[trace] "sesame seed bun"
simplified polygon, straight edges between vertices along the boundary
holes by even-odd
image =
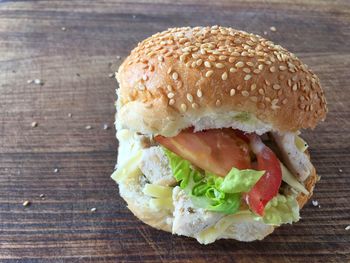
[[[294,131],[304,128],[314,128],[320,120],[324,120],[327,110],[325,98],[317,76],[293,54],[281,47],[259,36],[230,28],[214,26],[213,27],[175,28],[153,35],[140,43],[123,62],[116,75],[120,85],[118,93],[118,125],[128,129],[148,134],[160,134],[166,136],[176,135],[180,130],[190,126],[196,127],[198,121],[209,116],[213,120],[222,120],[227,112],[248,112],[267,127],[261,133],[267,130]],[[197,129],[229,127],[238,128],[226,120],[220,123],[209,121]],[[247,127],[246,131],[254,131],[255,127]]]

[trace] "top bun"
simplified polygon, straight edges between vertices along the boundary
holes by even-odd
[[[213,26],[214,27],[174,28],[156,34],[138,44],[120,67],[117,76],[120,85],[118,102],[117,125],[126,128],[146,134],[160,134],[166,136],[173,136],[186,127],[194,126],[196,130],[227,127],[237,128],[250,132],[262,133],[270,130],[281,131],[296,131],[302,128],[314,128],[320,120],[324,120],[327,110],[325,97],[317,76],[293,54],[280,46],[257,35],[225,27]]]

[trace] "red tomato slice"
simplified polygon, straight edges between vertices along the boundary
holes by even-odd
[[[200,168],[220,176],[225,176],[234,167],[241,169],[249,169],[251,166],[249,151],[249,145],[237,135],[233,129],[215,129],[198,132],[193,132],[193,129],[186,129],[178,134],[177,136],[171,137],[156,136],[155,140],[168,149]]]
[[[245,197],[248,204],[252,211],[262,216],[264,215],[264,210],[265,206],[271,199],[277,195],[282,181],[282,174],[280,165],[279,161],[276,156],[271,149],[264,145],[260,138],[256,135],[249,135],[251,143],[251,147],[253,151],[257,157],[257,169],[266,171],[264,175],[260,179],[254,186],[249,193],[247,193]]]

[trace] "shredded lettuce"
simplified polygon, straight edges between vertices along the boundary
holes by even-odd
[[[248,170],[239,170],[234,168],[223,178],[207,172],[202,173],[202,172],[192,167],[191,163],[165,148],[163,148],[165,153],[168,158],[173,175],[181,187],[191,198],[194,205],[212,211],[228,214],[235,214],[239,209],[241,201],[241,193],[247,192],[251,189],[264,173],[264,171]]]
[[[283,195],[279,194],[271,200],[265,207],[265,214],[263,218],[264,223],[271,225],[276,225],[278,226],[282,224],[288,223],[290,224],[298,221],[300,217],[299,214],[299,206],[297,201],[295,195],[292,195],[287,197]]]

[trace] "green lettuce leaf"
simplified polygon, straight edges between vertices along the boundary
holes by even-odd
[[[233,167],[229,173],[224,177],[220,187],[221,190],[227,193],[232,193],[249,192],[251,188],[255,185],[260,178],[264,175],[265,171],[260,171],[248,169],[244,170],[240,170]]]
[[[265,213],[263,219],[264,223],[271,225],[276,225],[278,226],[282,224],[288,223],[290,224],[298,221],[300,217],[299,214],[299,206],[295,196],[293,195],[287,197],[283,195],[279,194],[271,200],[265,207]]]
[[[195,206],[207,209],[206,210],[220,212],[227,214],[231,214],[236,213],[239,209],[241,201],[241,193],[247,192],[251,189],[264,173],[264,171],[246,170],[239,170],[235,168],[232,168],[225,178],[220,177],[208,172],[203,173],[192,167],[191,163],[165,148],[163,149],[169,161],[171,169],[175,178],[181,187],[191,198]]]

